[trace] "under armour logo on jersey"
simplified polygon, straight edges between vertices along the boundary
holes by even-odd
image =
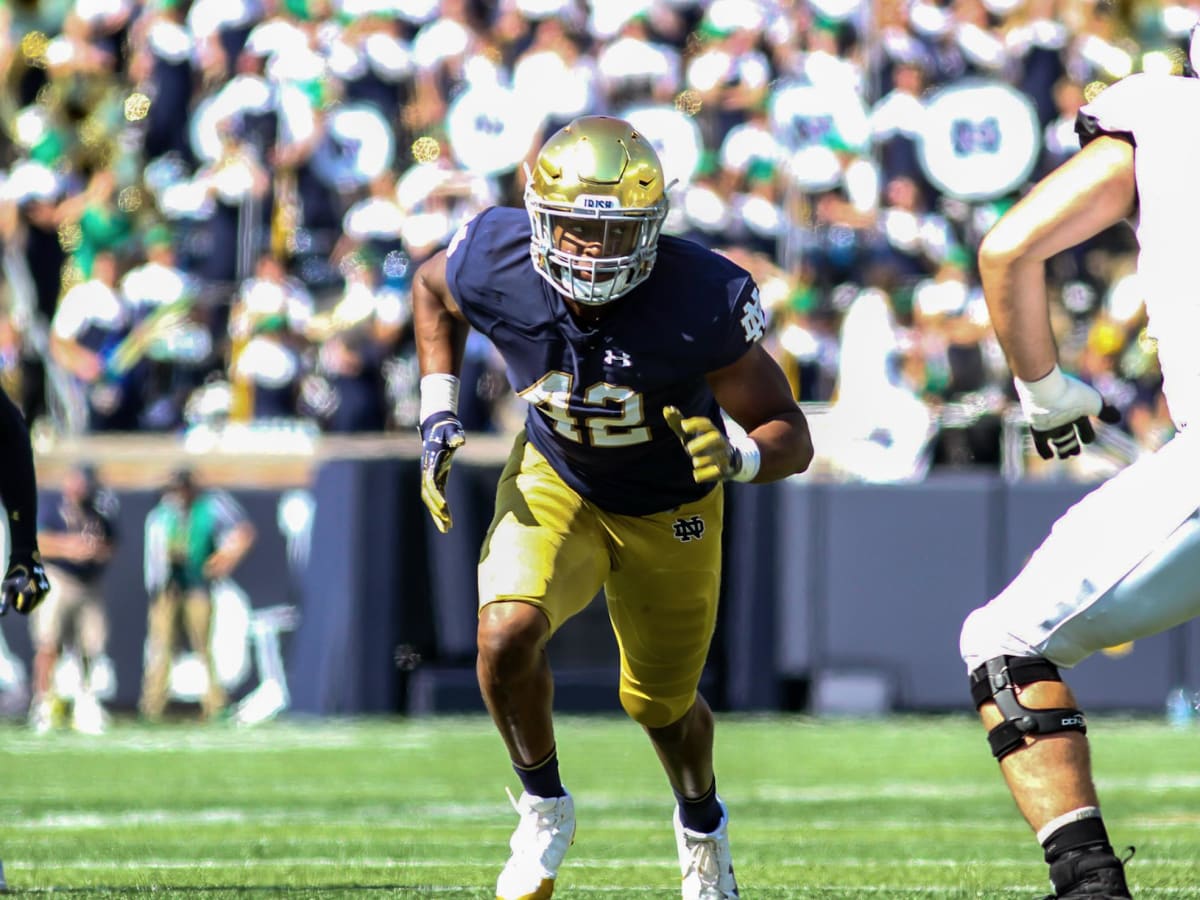
[[[681,542],[687,542],[694,539],[702,539],[705,528],[705,523],[699,515],[688,518],[679,518],[673,523],[674,537]]]
[[[619,350],[606,349],[604,355],[603,361],[605,366],[613,366],[628,367],[632,366],[632,359],[629,354]]]
[[[766,322],[765,315],[760,300],[758,288],[755,287],[745,307],[740,322],[745,331],[746,343],[756,343],[764,337]]]

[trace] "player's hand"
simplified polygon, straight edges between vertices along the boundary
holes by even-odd
[[[1120,413],[1116,408],[1107,403],[1098,391],[1078,379],[1064,373],[1056,366],[1047,376],[1034,382],[1014,381],[1023,412],[1030,426],[1036,451],[1043,459],[1064,458],[1080,454],[1082,444],[1094,442],[1095,432],[1089,417],[1095,417],[1108,424],[1114,424],[1120,420]]]
[[[431,413],[420,425],[420,432],[423,444],[421,465],[422,471],[421,497],[440,532],[447,533],[452,526],[452,519],[445,495],[445,489],[454,452],[465,443],[465,435],[462,424],[455,414],[449,411]]]
[[[28,614],[41,602],[49,591],[50,585],[39,552],[13,552],[10,557],[9,566],[0,585],[0,615],[5,614],[10,606],[20,614]]]
[[[666,422],[679,439],[692,460],[694,480],[699,483],[716,481],[733,478],[741,468],[741,457],[712,420],[705,416],[683,418],[680,410],[672,406],[663,408],[663,415]]]

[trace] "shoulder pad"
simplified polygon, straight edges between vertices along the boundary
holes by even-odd
[[[1156,89],[1161,86],[1159,79],[1164,76],[1151,76],[1141,73],[1123,79],[1106,88],[1078,111],[1075,128],[1082,146],[1099,136],[1106,135],[1122,138],[1136,145],[1136,133],[1145,122],[1148,114],[1152,115],[1163,99]]]

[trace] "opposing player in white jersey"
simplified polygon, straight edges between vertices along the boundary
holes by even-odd
[[[1090,417],[1112,422],[1115,412],[1094,389],[1060,370],[1049,320],[1044,275],[1044,260],[1125,219],[1135,228],[1140,247],[1138,271],[1152,335],[1157,339],[1164,393],[1178,433],[1162,449],[1138,460],[1066,511],[1017,577],[995,598],[969,615],[962,628],[960,648],[991,747],[1018,807],[1042,843],[1055,898],[1130,898],[1123,865],[1109,841],[1092,778],[1084,714],[1058,673],[1100,649],[1154,634],[1200,615],[1200,303],[1194,216],[1200,205],[1200,169],[1193,154],[1200,141],[1200,79],[1137,74],[1111,86],[1079,111],[1080,153],[1044,178],[996,224],[980,246],[979,263],[986,300],[1041,457],[1072,457],[1095,436]]]

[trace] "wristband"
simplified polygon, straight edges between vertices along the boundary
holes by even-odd
[[[1049,373],[1040,379],[1030,382],[1014,377],[1014,384],[1019,400],[1024,408],[1051,409],[1056,406],[1067,390],[1068,381],[1057,363]]]
[[[761,466],[761,450],[758,444],[751,438],[747,436],[740,436],[730,441],[731,447],[738,456],[740,464],[736,472],[731,476],[731,480],[739,482],[751,482],[757,475]]]
[[[419,421],[424,422],[432,413],[446,411],[457,414],[460,380],[453,375],[446,373],[432,373],[422,377],[419,384],[420,396]]]

